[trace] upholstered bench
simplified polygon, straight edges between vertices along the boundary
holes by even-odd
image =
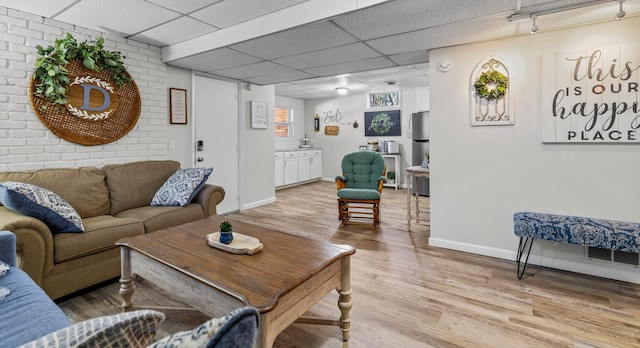
[[[516,212],[513,217],[515,235],[520,237],[516,260],[517,264],[517,277],[521,279],[527,265],[533,239],[540,239],[592,247],[636,253],[640,253],[640,223],[616,221],[612,220],[531,212]],[[526,249],[526,257],[523,264],[521,261]]]

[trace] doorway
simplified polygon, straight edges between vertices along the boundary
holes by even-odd
[[[212,167],[213,171],[207,182],[224,187],[226,193],[224,199],[217,207],[218,214],[239,211],[239,93],[237,84],[194,74],[192,79],[193,87],[193,96],[194,114],[193,131],[195,142],[193,153],[193,160],[194,166],[203,167]]]

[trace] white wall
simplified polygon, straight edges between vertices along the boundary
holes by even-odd
[[[590,48],[611,47],[626,44],[640,44],[640,18],[636,17],[601,24],[508,39],[430,51],[430,75],[431,227],[430,245],[440,246],[514,260],[518,241],[513,232],[512,214],[518,211],[534,211],[640,222],[640,179],[640,148],[636,145],[597,144],[563,145],[541,143],[541,63],[543,54]],[[491,55],[504,59],[513,78],[511,88],[515,95],[515,126],[471,127],[469,112],[470,75],[477,63]],[[637,269],[588,261],[584,255],[584,247],[542,241],[534,243],[533,262],[548,266],[631,281],[638,282]],[[447,59],[454,64],[448,73],[437,72],[435,63]]]
[[[273,85],[265,86],[254,86],[250,92],[243,87],[241,95],[240,121],[241,137],[240,141],[241,147],[241,162],[240,175],[241,179],[240,196],[241,208],[246,209],[275,201],[275,168],[274,155],[275,151],[274,132],[274,119],[275,89]],[[269,118],[267,129],[250,129],[250,101],[266,102],[268,104]]]
[[[167,153],[166,68],[160,59],[161,52],[158,47],[102,33],[30,14],[0,7],[0,94],[0,171],[35,169],[58,167],[92,166],[152,159],[164,159]],[[36,45],[48,46],[68,32],[80,41],[105,35],[105,49],[121,51],[126,58],[123,62],[140,90],[142,108],[137,124],[126,136],[112,143],[96,146],[85,146],[69,142],[54,135],[38,118],[31,107],[28,90],[37,55]]]
[[[369,137],[365,137],[364,113],[368,111],[366,105],[367,96],[363,95],[347,96],[327,99],[305,100],[305,130],[313,145],[323,149],[323,179],[333,181],[336,175],[342,175],[340,166],[343,156],[348,153],[359,150],[359,146],[366,145]],[[377,137],[378,141],[387,140],[394,140],[399,142],[401,155],[400,173],[404,173],[404,168],[411,165],[412,146],[409,128],[409,116],[416,111],[416,90],[402,90],[401,95],[401,124],[402,132],[401,136],[393,136]],[[337,136],[325,135],[324,130],[325,125],[339,125],[339,132]],[[335,115],[338,109],[341,122],[337,123],[324,116],[329,112]],[[320,117],[320,132],[315,132],[313,128],[314,124],[313,120],[316,114]],[[404,175],[395,175],[400,185],[406,185]],[[355,120],[359,124],[358,129],[351,126]],[[390,160],[387,164],[388,171],[392,163]]]

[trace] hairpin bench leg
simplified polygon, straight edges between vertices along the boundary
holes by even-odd
[[[517,275],[518,279],[522,279],[525,271],[526,266],[527,266],[532,244],[534,237],[526,237],[526,239],[521,236],[520,238],[516,260],[517,264]],[[526,253],[526,257],[521,270],[521,260],[524,253],[525,249],[527,249]],[[527,246],[528,243],[528,248]]]

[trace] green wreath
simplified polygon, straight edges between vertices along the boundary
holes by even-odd
[[[492,71],[483,72],[474,83],[474,87],[477,95],[488,100],[499,99],[505,95],[508,88],[509,84],[508,78],[503,74],[495,70],[490,70]]]
[[[391,118],[388,114],[384,113],[380,113],[375,115],[372,120],[370,125],[369,130],[372,130],[378,134],[384,135],[384,134],[388,133],[393,125]]]

